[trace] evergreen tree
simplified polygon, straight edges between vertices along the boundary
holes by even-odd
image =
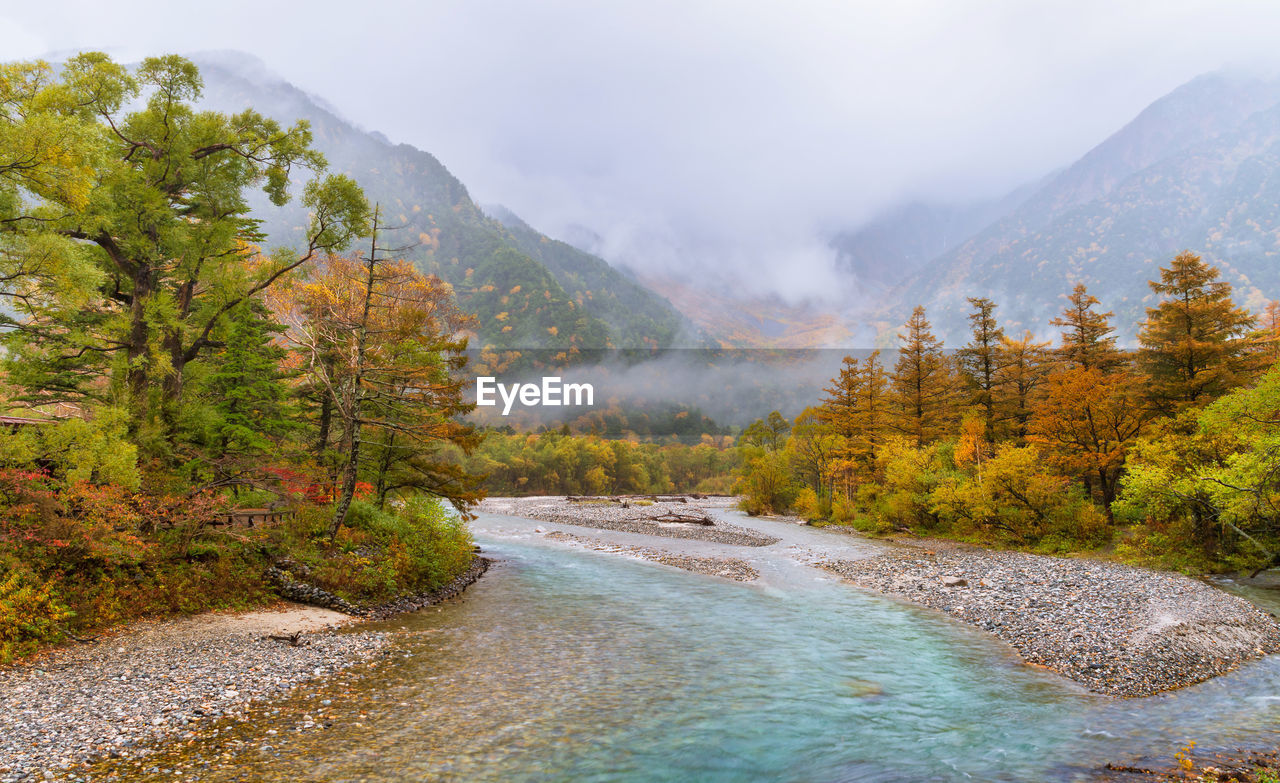
[[[1177,255],[1169,267],[1160,268],[1160,280],[1149,282],[1152,291],[1164,298],[1157,307],[1147,309],[1147,318],[1139,334],[1141,349],[1138,356],[1140,369],[1145,373],[1145,399],[1162,415],[1174,415],[1185,407],[1202,405],[1228,392],[1241,381],[1250,368],[1250,341],[1246,337],[1255,325],[1255,319],[1231,300],[1231,284],[1218,280],[1219,271],[1188,250]]]
[[[278,447],[280,439],[294,429],[288,375],[281,370],[286,351],[274,341],[284,329],[270,321],[263,305],[255,300],[238,307],[228,314],[230,320],[222,348],[209,358],[211,371],[201,385],[200,396],[208,399],[213,416],[213,426],[208,445],[208,461],[215,466],[216,479],[227,480],[251,467],[245,463],[251,457],[268,453]]]
[[[1001,339],[995,390],[996,396],[995,402],[1000,420],[1004,423],[1009,435],[1021,445],[1025,444],[1028,432],[1028,425],[1040,389],[1050,370],[1049,342],[1036,342],[1029,330],[1022,337],[1016,340],[1006,336]]]
[[[971,341],[957,352],[958,365],[970,389],[969,404],[981,408],[985,427],[984,436],[989,444],[996,440],[997,408],[997,389],[1003,356],[1001,343],[1005,336],[994,315],[996,305],[990,299],[972,297],[967,300],[975,310],[968,316],[972,329]]]
[[[1115,346],[1116,338],[1109,319],[1113,316],[1113,312],[1098,313],[1096,307],[1100,301],[1088,293],[1084,284],[1077,284],[1069,298],[1069,304],[1061,316],[1050,323],[1063,329],[1062,344],[1057,353],[1061,361],[1068,365],[1087,370],[1096,369],[1107,372],[1115,368],[1123,362],[1123,357]]]
[[[943,437],[956,413],[953,408],[955,397],[954,381],[951,363],[944,354],[942,343],[934,336],[922,306],[917,306],[899,337],[901,343],[898,359],[890,379],[890,406],[893,414],[888,423],[890,427],[912,439],[919,447]]]

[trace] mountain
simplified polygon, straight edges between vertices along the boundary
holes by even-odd
[[[1045,183],[1006,214],[934,258],[888,296],[894,304],[880,311],[877,319],[888,325],[900,324],[913,304],[925,304],[939,334],[954,345],[965,340],[967,297],[988,296],[998,303],[1005,328],[1048,331],[1048,321],[1062,309],[1064,296],[1078,282],[1084,282],[1108,309],[1114,309],[1121,340],[1132,344],[1146,308],[1155,303],[1145,282],[1182,249],[1192,249],[1222,269],[1224,278],[1235,286],[1237,300],[1257,310],[1270,298],[1280,298],[1280,84],[1280,80],[1218,73],[1198,77],[1150,105],[1134,120]]]
[[[990,223],[1010,213],[1036,191],[1039,184],[1022,186],[1000,198],[979,200],[969,203],[912,202],[889,210],[858,229],[839,233],[829,243],[836,252],[836,267],[850,278],[856,289],[868,295],[890,289],[906,281],[940,254],[962,243]]]
[[[542,264],[556,279],[569,296],[591,316],[604,322],[613,334],[638,336],[647,346],[629,345],[625,347],[665,347],[671,345],[682,328],[681,320],[675,316],[671,302],[655,293],[632,277],[615,269],[603,260],[568,244],[542,235],[504,206],[485,206],[486,212],[502,224],[510,242],[523,253]]]
[[[208,53],[194,56],[205,83],[202,105],[224,111],[238,111],[249,106],[286,124],[304,118],[311,123],[315,146],[326,155],[331,171],[351,175],[382,208],[388,223],[398,228],[383,239],[388,245],[414,245],[402,254],[452,285],[461,308],[478,316],[479,344],[499,348],[542,348],[667,347],[689,326],[669,302],[598,258],[544,236],[503,209],[502,221],[488,215],[473,201],[466,187],[429,153],[406,144],[392,144],[382,134],[362,130],[324,102],[273,75],[251,56],[238,53]],[[296,243],[306,223],[306,214],[296,202],[280,209],[262,199],[253,204],[271,244]]]

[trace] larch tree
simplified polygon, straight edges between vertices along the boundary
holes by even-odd
[[[451,288],[437,277],[424,275],[407,262],[386,258],[386,249],[378,245],[378,214],[374,210],[369,255],[357,257],[328,256],[310,276],[281,291],[274,303],[292,344],[304,357],[305,369],[330,396],[334,414],[343,426],[341,480],[330,530],[332,536],[345,524],[362,467],[374,469],[376,481],[398,481],[397,489],[412,487],[450,500],[465,513],[478,499],[479,478],[466,473],[457,461],[445,458],[440,451],[450,444],[468,454],[479,440],[474,428],[459,418],[474,407],[463,400],[466,339],[464,333],[475,320],[456,308]]]
[[[846,356],[837,375],[832,381],[832,385],[823,389],[827,394],[818,408],[814,409],[814,415],[827,426],[836,439],[836,450],[832,472],[843,484],[847,495],[858,467],[856,442],[860,433],[858,410],[863,380],[859,358]]]
[[[855,439],[858,460],[869,473],[874,466],[877,450],[883,441],[888,414],[887,405],[889,379],[878,350],[870,354],[862,364],[855,411],[858,433]]]
[[[1149,282],[1152,291],[1163,298],[1157,307],[1147,309],[1147,316],[1139,335],[1138,365],[1145,378],[1145,397],[1155,410],[1163,415],[1175,415],[1184,408],[1206,404],[1234,388],[1256,363],[1249,335],[1256,323],[1252,316],[1233,302],[1231,285],[1219,279],[1219,271],[1194,253],[1183,251],[1168,266],[1160,268],[1160,280]]]
[[[984,425],[984,436],[989,444],[996,441],[996,427],[998,418],[997,387],[1000,382],[1001,363],[1003,359],[1002,344],[1005,335],[995,316],[996,304],[988,298],[971,297],[967,299],[974,311],[969,315],[972,336],[969,342],[957,352],[958,365],[970,389],[969,403],[981,409]]]
[[[1049,373],[1051,354],[1048,341],[1037,342],[1030,331],[1026,331],[1019,339],[1002,337],[995,385],[996,403],[999,418],[1011,438],[1020,445],[1025,444],[1028,432],[1028,425],[1042,385]]]
[[[1099,299],[1088,293],[1085,284],[1077,284],[1069,297],[1069,304],[1061,316],[1052,320],[1051,324],[1062,329],[1062,342],[1057,352],[1061,362],[1084,370],[1095,369],[1107,372],[1123,363],[1123,356],[1116,346],[1116,338],[1110,319],[1114,314],[1110,312],[1098,312]]]
[[[1052,323],[1064,328],[1057,364],[1044,381],[1043,393],[1034,405],[1028,428],[1028,441],[1044,448],[1048,460],[1065,474],[1076,476],[1110,516],[1126,455],[1149,418],[1140,400],[1135,379],[1125,366],[1124,355],[1116,348],[1109,313],[1097,313],[1098,300],[1077,284],[1062,317]]]
[[[905,326],[905,332],[899,334],[900,344],[896,365],[890,377],[889,399],[892,415],[888,423],[891,428],[910,438],[919,447],[943,437],[954,417],[955,381],[951,363],[944,353],[942,343],[933,335],[923,307],[917,305]]]

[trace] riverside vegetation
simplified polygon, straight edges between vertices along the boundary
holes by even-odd
[[[790,422],[777,413],[752,425],[741,436],[743,508],[755,514],[793,511],[815,522],[845,524],[875,534],[906,532],[1056,553],[1091,551],[1145,564],[1195,571],[1258,569],[1276,564],[1280,545],[1280,328],[1280,304],[1271,303],[1259,317],[1236,305],[1217,270],[1192,253],[1184,251],[1149,284],[1159,304],[1148,309],[1136,351],[1118,349],[1110,317],[1082,284],[1074,287],[1062,316],[1051,322],[1063,332],[1058,346],[1036,340],[1030,331],[1011,338],[1000,326],[994,301],[971,297],[972,340],[952,354],[933,336],[923,308],[917,308],[904,328],[892,368],[878,352],[846,359],[823,400]]]
[[[133,73],[100,53],[73,56],[57,69],[39,61],[0,66],[0,297],[3,301],[3,398],[12,415],[0,437],[0,661],[130,618],[254,604],[271,598],[268,566],[279,565],[355,604],[368,604],[439,587],[469,567],[473,546],[463,518],[479,496],[477,479],[441,455],[445,446],[469,452],[478,436],[461,421],[464,332],[473,321],[456,308],[449,286],[386,254],[379,244],[379,213],[351,178],[328,174],[305,121],[286,127],[250,109],[234,114],[196,110],[202,79],[192,62],[173,56],[146,59]],[[300,201],[310,217],[296,246],[262,253],[258,221],[249,216],[249,192],[260,188],[276,206],[290,201],[290,184],[304,181]],[[230,510],[254,507],[288,512],[285,523],[261,529],[212,525]],[[357,242],[364,252],[342,255]]]

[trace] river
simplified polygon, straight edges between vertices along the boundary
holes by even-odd
[[[663,540],[659,546],[745,557],[762,573],[757,583],[737,583],[547,541],[533,530],[558,526],[487,513],[473,524],[478,540],[497,563],[461,600],[388,622],[405,654],[348,684],[326,685],[235,731],[236,772],[205,769],[200,779],[308,780],[627,781],[1045,781],[1090,779],[1105,761],[1131,763],[1146,755],[1166,761],[1191,739],[1203,747],[1280,743],[1280,655],[1191,688],[1138,701],[1093,695],[1050,673],[1023,666],[1004,643],[934,613],[849,587],[785,554],[796,549],[851,555],[873,553],[875,546],[841,534],[734,516],[733,522],[783,536],[783,543],[762,550]],[[326,699],[332,728],[294,733],[287,726]],[[200,741],[162,763],[214,757],[228,737]],[[574,532],[632,543],[639,537],[566,527]]]

